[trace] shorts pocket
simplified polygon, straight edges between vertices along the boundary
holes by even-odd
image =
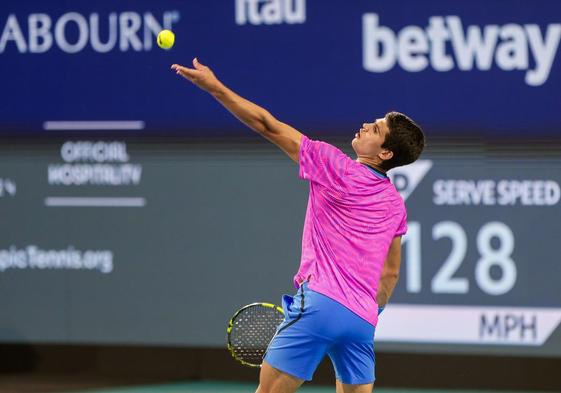
[[[286,294],[282,296],[282,307],[285,315],[285,319],[290,316],[290,315],[294,301],[294,297]]]

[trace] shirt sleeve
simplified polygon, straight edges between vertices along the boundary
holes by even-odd
[[[402,220],[396,232],[395,237],[402,236],[406,234],[408,228],[407,223],[407,214],[405,213],[404,212]]]
[[[299,154],[299,174],[301,178],[315,182],[327,187],[336,187],[341,188],[344,184],[343,180],[347,170],[350,158],[336,147],[324,142],[311,140],[303,135],[301,142]]]

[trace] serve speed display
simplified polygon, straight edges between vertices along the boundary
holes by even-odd
[[[460,158],[456,160],[422,160],[412,165],[393,171],[393,181],[406,199],[409,216],[407,234],[403,237],[402,256],[402,278],[380,323],[377,335],[378,341],[400,343],[477,344],[546,347],[548,340],[557,340],[560,333],[556,331],[561,321],[561,266],[558,222],[561,191],[559,165],[538,166],[529,162],[492,162],[487,165]]]

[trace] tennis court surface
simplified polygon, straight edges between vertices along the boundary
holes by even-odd
[[[251,393],[255,392],[256,384],[216,382],[187,382],[181,383],[150,385],[122,388],[118,388],[87,390],[75,391],[70,393]],[[450,392],[450,390],[399,389],[394,388],[376,388],[375,393],[443,393]],[[335,392],[334,386],[330,387],[304,386],[298,391],[305,393],[330,393]],[[511,391],[473,390],[453,390],[452,393],[515,393]],[[516,393],[533,393],[529,391],[516,391]]]

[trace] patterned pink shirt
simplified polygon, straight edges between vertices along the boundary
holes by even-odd
[[[392,240],[406,232],[406,211],[404,201],[388,178],[350,158],[334,146],[320,141],[313,141],[303,135],[299,155],[300,177],[310,181],[310,191],[303,232],[301,264],[294,280],[296,286],[308,279],[310,289],[325,295],[342,304],[376,327],[378,317],[376,295],[381,272]]]

